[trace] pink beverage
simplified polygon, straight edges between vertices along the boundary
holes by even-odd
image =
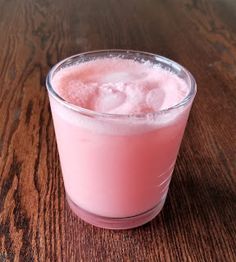
[[[196,84],[190,73],[177,63],[156,55],[132,51],[116,51],[99,51],[76,55],[61,62],[52,69],[47,78],[47,84],[65,187],[68,202],[73,211],[80,217],[91,224],[105,228],[120,229],[136,227],[149,221],[159,213],[164,204],[178,152],[191,106],[196,92]]]

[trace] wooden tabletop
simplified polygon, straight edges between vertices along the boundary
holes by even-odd
[[[175,261],[236,261],[236,92],[236,0],[230,0],[95,0],[14,0],[6,1],[0,0],[0,193],[0,261],[64,261],[68,262],[79,261]],[[150,223],[136,229],[124,231],[103,230],[90,226],[73,215],[66,203],[53,126],[45,84],[45,78],[52,65],[68,56],[85,51],[106,48],[134,49],[152,52],[171,58],[188,68],[195,77],[198,84],[198,93],[194,103],[177,162],[166,203],[160,215]]]

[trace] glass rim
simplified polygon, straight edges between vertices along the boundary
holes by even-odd
[[[139,51],[126,49],[105,49],[101,50],[97,50],[79,53],[66,58],[60,61],[53,66],[50,70],[46,78],[46,87],[49,93],[60,103],[64,106],[68,108],[81,114],[93,117],[113,118],[124,119],[128,119],[132,118],[139,119],[146,119],[148,116],[153,118],[159,115],[165,114],[170,112],[181,107],[187,106],[195,96],[197,89],[197,85],[195,80],[193,76],[185,67],[174,61],[168,58],[152,53],[143,51]],[[79,57],[93,54],[97,55],[106,53],[109,54],[115,53],[118,54],[124,54],[145,55],[151,57],[155,57],[157,61],[162,62],[172,67],[179,68],[185,73],[188,78],[190,82],[190,88],[188,94],[178,103],[170,107],[164,109],[146,113],[132,114],[119,114],[105,113],[99,112],[81,107],[67,101],[58,94],[53,87],[52,82],[53,73],[57,70],[56,69],[69,60]]]

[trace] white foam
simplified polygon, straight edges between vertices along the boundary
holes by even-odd
[[[61,70],[55,77],[54,81],[58,91],[64,99],[76,105],[99,112],[105,113],[126,114],[137,114],[146,113],[168,108],[180,102],[186,94],[188,89],[184,81],[172,73],[165,70],[159,67],[153,66],[149,63],[141,63],[133,61],[116,58],[117,59],[104,59],[87,62]]]
[[[51,99],[52,108],[55,107],[54,112],[66,121],[74,125],[99,132],[113,134],[131,134],[149,131],[156,127],[160,128],[166,125],[171,124],[179,117],[181,109],[165,114],[161,114],[157,117],[153,118],[153,113],[170,107],[180,102],[186,96],[188,89],[186,83],[174,74],[159,67],[153,66],[149,63],[141,63],[133,61],[116,58],[117,59],[104,59],[87,62],[61,70],[55,77],[54,84],[57,88],[57,92],[67,101],[78,106],[102,113],[131,115],[140,114],[148,114],[146,119],[136,121],[134,117],[125,119],[114,120],[100,119],[100,120],[82,115],[59,104]]]

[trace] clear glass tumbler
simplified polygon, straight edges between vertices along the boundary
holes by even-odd
[[[61,165],[67,200],[72,211],[85,221],[99,227],[113,229],[126,229],[139,226],[153,219],[161,210],[165,201],[176,159],[183,135],[190,110],[196,91],[196,82],[190,73],[183,67],[175,62],[163,57],[150,53],[126,50],[103,50],[79,54],[68,58],[55,65],[48,74],[46,82],[53,119]],[[66,67],[106,57],[116,57],[134,60],[141,63],[148,61],[165,69],[172,72],[185,81],[189,88],[187,96],[178,104],[167,109],[151,113],[135,115],[124,115],[100,113],[77,106],[66,101],[58,94],[52,81],[55,75]]]

